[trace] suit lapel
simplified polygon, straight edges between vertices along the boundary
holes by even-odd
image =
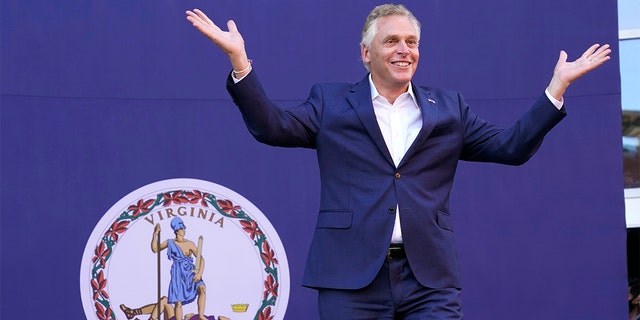
[[[395,166],[378,124],[371,99],[371,91],[367,75],[363,80],[355,84],[347,96],[347,100],[354,109],[363,124],[369,135],[390,164]],[[438,112],[438,101],[433,97],[432,92],[412,84],[418,105],[421,110],[421,114],[423,122],[422,127],[418,135],[404,156],[398,167],[402,166],[416,151],[420,146],[424,144],[433,130],[437,122]]]
[[[417,86],[412,83],[413,90],[416,97],[417,103],[421,110],[422,122],[423,122],[422,127],[418,135],[405,154],[399,165],[400,168],[416,151],[420,146],[424,144],[433,130],[437,122],[438,112],[438,101],[433,97],[432,92]]]
[[[378,124],[371,99],[371,89],[369,84],[368,75],[363,80],[355,84],[352,88],[350,94],[347,95],[347,100],[354,109],[363,124],[369,135],[390,164],[394,166],[393,160],[389,152]]]

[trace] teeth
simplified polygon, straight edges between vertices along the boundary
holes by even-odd
[[[397,64],[396,65],[404,67],[409,65],[409,63],[407,62],[396,62],[393,64]]]

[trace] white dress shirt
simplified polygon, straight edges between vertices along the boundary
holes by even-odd
[[[371,90],[371,95],[375,114],[386,145],[396,166],[397,167],[407,151],[417,136],[422,127],[422,120],[421,111],[418,105],[410,82],[407,92],[402,94],[391,104],[382,96],[378,92],[372,80],[371,75],[369,75],[369,79]],[[391,243],[402,243],[402,235],[400,225],[399,206],[396,203],[396,213],[394,229],[392,234]]]

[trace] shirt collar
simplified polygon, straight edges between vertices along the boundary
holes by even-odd
[[[380,96],[381,97],[374,84],[372,78],[372,77],[370,72],[368,77],[370,86],[371,94],[371,98],[373,101],[376,97]],[[412,82],[409,82],[409,86],[408,87],[407,92],[413,101],[416,108],[419,108],[418,105],[416,97],[415,98],[414,92],[412,88]]]

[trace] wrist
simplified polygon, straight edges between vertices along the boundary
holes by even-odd
[[[247,59],[244,65],[233,64],[233,68],[232,73],[233,78],[239,80],[244,78],[252,69],[252,60],[248,59]]]
[[[242,74],[245,74],[249,72],[252,66],[252,60],[248,59],[247,58],[247,63],[246,61],[244,67],[236,67],[234,64],[233,71],[234,75],[239,76]]]
[[[229,55],[230,62],[233,69],[234,70],[239,71],[244,69],[248,67],[247,66],[251,64],[251,60],[248,57],[245,51],[242,51],[241,53]]]
[[[563,95],[567,88],[568,88],[569,84],[562,81],[558,79],[554,76],[551,80],[547,88],[547,90],[551,96],[552,95],[557,101],[562,101]]]

